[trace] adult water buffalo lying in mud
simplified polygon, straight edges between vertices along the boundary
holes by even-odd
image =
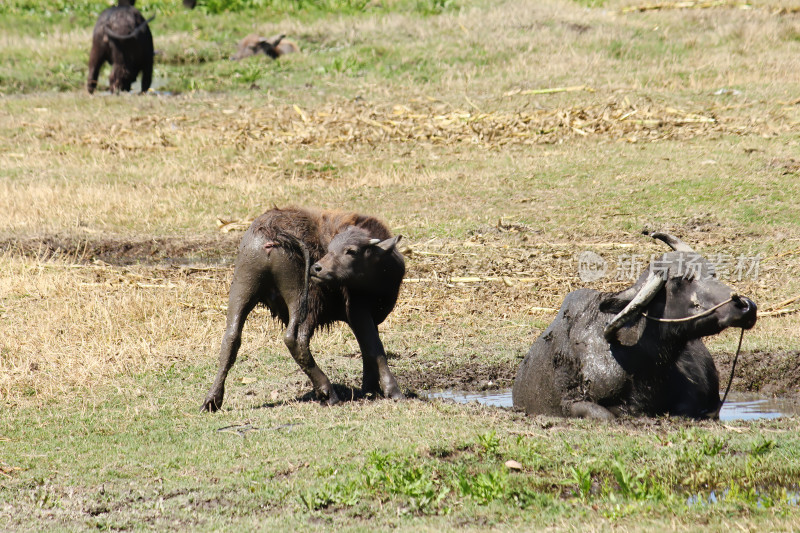
[[[276,59],[283,55],[299,52],[299,48],[297,44],[285,38],[283,34],[268,39],[255,34],[250,34],[241,40],[238,45],[237,52],[229,58],[232,60],[240,60],[257,54],[262,53],[273,59]]]
[[[756,321],[756,304],[749,299],[739,296],[729,287],[715,279],[714,266],[676,237],[656,232],[651,237],[662,240],[673,249],[651,264],[649,271],[642,274],[633,286],[618,293],[603,293],[582,288],[567,295],[556,318],[534,343],[518,371],[512,391],[513,406],[530,414],[609,419],[624,414],[652,416],[666,414],[702,418],[717,418],[720,406],[718,374],[714,362],[700,338],[718,333],[728,327],[752,328]]]
[[[220,350],[218,374],[202,405],[202,410],[215,411],[222,405],[225,379],[235,360],[240,345],[242,328],[249,313],[258,303],[264,303],[285,326],[284,341],[293,357],[310,379],[318,399],[331,405],[340,402],[330,382],[316,363],[308,347],[316,328],[338,321],[348,322],[362,351],[364,392],[383,392],[384,396],[396,399],[404,398],[389,367],[377,326],[384,321],[395,305],[405,270],[404,259],[395,246],[401,236],[392,237],[386,226],[376,218],[357,214],[325,211],[317,212],[297,208],[279,209],[275,208],[256,218],[244,235],[239,247],[229,297],[226,327]]]
[[[93,39],[89,62],[89,70],[87,89],[90,94],[96,89],[98,77],[103,64],[108,61],[111,65],[111,72],[109,80],[109,87],[112,92],[129,91],[141,71],[141,92],[145,92],[149,89],[152,78],[154,49],[152,35],[148,25],[155,17],[146,20],[134,6],[135,0],[119,0],[118,5],[104,10],[99,16],[93,31]]]

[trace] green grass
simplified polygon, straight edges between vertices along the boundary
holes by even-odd
[[[654,427],[632,425],[624,428],[588,422],[533,424],[517,415],[484,408],[435,402],[360,402],[329,410],[312,403],[291,403],[259,407],[257,402],[210,417],[197,414],[196,372],[179,371],[129,382],[120,393],[97,391],[104,399],[89,409],[85,402],[67,399],[54,405],[3,412],[4,468],[13,474],[0,491],[4,528],[14,528],[35,521],[46,528],[57,524],[73,529],[178,525],[185,528],[282,528],[317,523],[361,531],[372,521],[405,528],[456,528],[460,524],[554,527],[568,516],[570,521],[590,520],[601,526],[636,527],[668,518],[688,528],[698,520],[721,525],[732,512],[748,527],[775,527],[798,515],[797,488],[799,439],[776,422],[749,423],[746,431],[733,433],[718,425],[665,421]],[[523,465],[520,472],[503,465],[510,458]],[[393,419],[391,432],[386,426],[385,417]]]

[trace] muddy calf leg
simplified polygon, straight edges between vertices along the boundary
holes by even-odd
[[[229,297],[226,326],[220,348],[218,373],[201,407],[202,411],[214,412],[220,408],[223,402],[224,392],[224,384],[228,373],[235,361],[241,342],[241,337],[243,326],[248,315],[256,305],[259,286],[250,273],[237,268],[234,273],[234,278],[232,283]]]
[[[365,393],[376,391],[378,383],[385,397],[395,399],[401,399],[405,398],[398,385],[394,376],[389,368],[384,348],[379,336],[378,330],[367,307],[351,301],[350,309],[348,311],[348,322],[355,335],[362,353],[364,374],[362,386]]]
[[[312,332],[306,323],[297,325],[293,316],[284,334],[284,342],[295,360],[311,381],[318,400],[330,405],[334,405],[340,402],[328,378],[316,364],[309,347]]]

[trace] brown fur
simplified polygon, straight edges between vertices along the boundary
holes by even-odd
[[[316,211],[293,207],[281,209],[275,208],[256,218],[251,226],[254,231],[275,242],[293,257],[298,270],[304,269],[303,245],[308,251],[311,264],[318,262],[325,254],[330,241],[340,232],[350,226],[356,226],[366,229],[370,236],[383,240],[391,237],[389,230],[381,221],[376,218],[355,213],[338,211]],[[345,292],[339,287],[334,289],[317,284],[311,284],[308,288],[308,310],[311,320],[319,326],[326,326],[336,321],[346,321],[344,310]],[[263,302],[284,325],[288,324],[289,318],[285,303],[267,298]],[[384,320],[391,308],[380,319],[380,323]]]

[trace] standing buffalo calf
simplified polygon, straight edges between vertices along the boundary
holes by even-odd
[[[154,49],[152,36],[148,24],[155,17],[145,20],[139,11],[134,7],[135,0],[119,0],[119,4],[102,11],[94,27],[92,48],[90,53],[87,89],[90,94],[94,92],[101,68],[105,62],[110,63],[112,68],[109,80],[109,87],[112,92],[129,91],[141,71],[141,89],[143,93],[149,89],[152,77]]]
[[[240,41],[236,54],[230,57],[231,60],[238,60],[262,53],[274,59],[287,54],[299,52],[299,47],[292,41],[286,39],[284,34],[268,39],[255,34],[250,34]]]
[[[371,392],[383,391],[384,396],[396,399],[404,398],[389,367],[377,326],[384,321],[395,305],[405,270],[404,259],[395,246],[401,236],[392,237],[385,225],[376,218],[352,213],[330,212],[315,212],[297,208],[271,210],[258,217],[245,233],[239,247],[229,297],[226,328],[221,345],[218,374],[202,406],[202,410],[215,411],[222,405],[225,380],[240,347],[242,329],[249,312],[259,303],[264,303],[285,326],[284,341],[293,357],[310,379],[318,399],[331,405],[340,402],[328,378],[316,364],[308,347],[316,328],[338,321],[348,322],[362,351],[363,371],[363,391]]]
[[[752,328],[756,321],[756,304],[749,299],[739,296],[729,287],[715,279],[714,265],[672,235],[654,233],[652,237],[662,240],[674,250],[653,262],[632,287],[617,293],[603,293],[586,289],[578,290],[567,295],[556,318],[534,343],[518,371],[512,393],[514,407],[527,413],[571,417],[610,418],[623,414],[652,416],[666,414],[702,418],[717,418],[720,406],[718,374],[712,358],[701,339],[730,327]]]

